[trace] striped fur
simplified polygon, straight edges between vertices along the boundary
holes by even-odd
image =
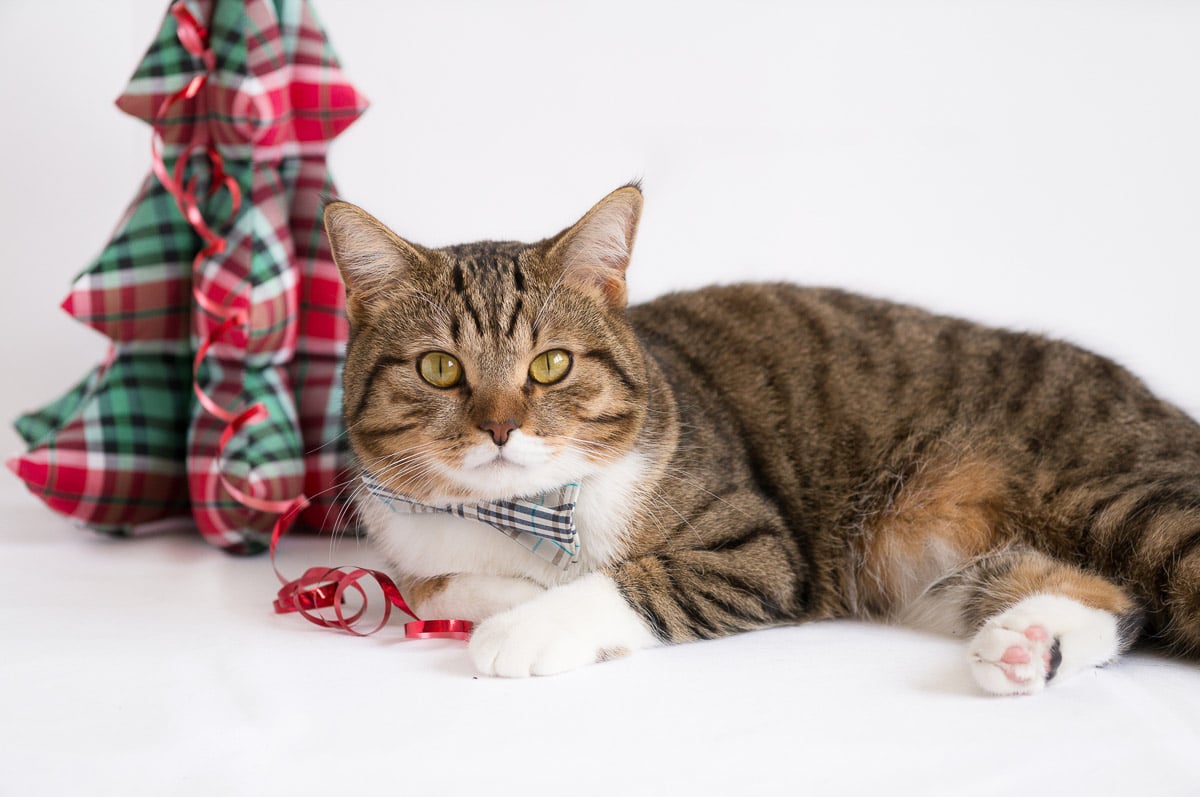
[[[635,233],[641,192],[627,186],[573,227],[539,244],[485,243],[431,250],[401,240],[354,206],[337,203],[326,212],[331,238],[348,287],[353,332],[345,370],[346,420],[362,463],[401,462],[377,474],[395,490],[419,497],[486,498],[450,476],[482,438],[481,424],[507,420],[585,478],[634,453],[646,459],[629,510],[614,522],[612,550],[587,568],[607,575],[660,641],[674,643],[807,620],[857,616],[933,626],[966,635],[1033,595],[1057,595],[1118,619],[1122,648],[1142,639],[1188,657],[1200,654],[1200,426],[1111,361],[1059,341],[995,329],[841,291],[780,284],[713,287],[624,308],[624,267]],[[448,391],[421,383],[414,361],[428,350],[451,352],[463,362],[468,379]],[[524,377],[531,358],[552,347],[570,351],[573,371],[560,384],[542,387]],[[407,573],[433,590],[454,573]],[[581,266],[589,251],[604,257]],[[530,572],[519,577],[555,585]]]
[[[740,585],[746,593],[781,595],[771,620],[786,621],[841,616],[898,617],[943,578],[970,579],[972,597],[959,608],[964,625],[974,627],[1009,603],[1046,587],[1045,579],[1017,576],[1018,570],[981,566],[989,555],[1024,547],[1053,563],[1063,582],[1096,583],[1093,592],[1122,595],[1088,603],[1126,616],[1139,606],[1145,623],[1127,622],[1127,629],[1188,655],[1200,651],[1200,426],[1177,409],[1157,399],[1133,376],[1106,359],[1046,338],[995,330],[841,292],[772,285],[716,288],[664,298],[629,313],[649,353],[664,369],[696,448],[723,447],[726,455],[703,470],[689,457],[689,477],[717,493],[743,496],[756,519],[737,535],[726,525],[710,533],[718,551],[725,536],[750,539],[781,566]],[[706,636],[737,621],[705,595],[690,599],[660,597],[656,615],[670,615],[670,639]],[[691,544],[653,555],[659,562],[631,580],[631,593],[675,597],[699,553]],[[705,529],[706,493],[674,485],[675,502],[686,492],[698,509],[683,512],[689,526]]]

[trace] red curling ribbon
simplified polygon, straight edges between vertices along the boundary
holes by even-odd
[[[325,628],[340,629],[356,636],[368,636],[380,630],[388,623],[393,606],[413,617],[418,617],[405,600],[399,588],[387,574],[372,569],[357,567],[311,567],[299,579],[289,580],[278,570],[275,560],[278,543],[296,515],[308,506],[308,501],[301,495],[278,518],[273,529],[269,548],[272,567],[282,585],[273,604],[276,613],[297,612],[308,621]],[[464,620],[415,620],[405,624],[405,636],[409,639],[445,638],[467,640],[474,624]],[[382,615],[377,624],[368,630],[362,631],[355,627],[366,614],[369,601],[368,592],[359,581],[373,579],[385,599]],[[355,592],[362,603],[350,614],[346,614],[345,599],[347,591]],[[331,617],[318,611],[332,609],[335,615]]]
[[[170,13],[175,17],[177,25],[177,37],[187,52],[204,60],[207,70],[211,72],[215,67],[215,57],[208,45],[209,32],[195,17],[182,1],[173,4],[170,9]]]
[[[199,383],[199,371],[211,346],[229,330],[246,323],[246,316],[244,311],[235,311],[208,334],[198,348],[193,361],[193,391],[199,403],[211,414],[228,423],[232,422],[239,417],[239,413],[227,410],[222,407],[201,389]]]
[[[162,123],[171,107],[179,102],[195,98],[207,82],[208,74],[215,70],[215,57],[209,45],[209,33],[180,0],[169,9],[177,23],[177,36],[186,50],[203,61],[207,71],[192,77],[185,86],[164,99],[155,115],[151,145],[153,173],[175,201],[177,208],[203,241],[204,245],[193,258],[193,274],[198,273],[205,260],[225,251],[226,241],[212,229],[200,209],[196,193],[197,178],[186,179],[185,171],[195,148],[194,143],[184,147],[176,158],[173,170],[168,169],[163,158]],[[240,412],[223,408],[201,389],[198,378],[200,368],[213,344],[232,328],[249,324],[248,312],[217,304],[193,285],[192,295],[197,305],[217,319],[217,325],[206,334],[196,353],[193,364],[193,390],[198,401],[205,410],[226,424],[219,441],[215,458],[217,473],[223,485],[233,498],[249,508],[268,513],[284,513],[290,525],[293,514],[309,504],[303,494],[291,500],[269,500],[259,498],[234,486],[225,475],[224,453],[232,437],[245,426],[268,418],[268,410],[260,403]],[[211,181],[208,194],[211,199],[223,186],[231,196],[231,211],[224,223],[232,221],[240,210],[242,195],[237,181],[226,172],[223,158],[214,145],[208,144],[206,151],[210,164]]]
[[[269,418],[268,409],[260,402],[240,411],[225,409],[199,387],[199,370],[213,344],[233,328],[250,325],[247,311],[216,303],[194,286],[192,295],[197,305],[217,321],[198,348],[193,363],[193,388],[198,401],[206,411],[226,423],[217,446],[216,469],[223,486],[239,504],[261,512],[278,515],[272,532],[269,550],[272,567],[282,585],[273,604],[277,613],[296,612],[318,626],[340,629],[360,637],[372,634],[386,626],[393,606],[417,619],[392,578],[380,571],[355,567],[309,568],[299,579],[287,580],[275,564],[277,543],[299,514],[310,505],[304,494],[290,500],[271,500],[257,497],[235,486],[225,475],[224,453],[233,437],[246,426]],[[170,11],[177,21],[177,37],[188,52],[204,61],[206,72],[194,76],[184,87],[164,99],[156,113],[151,140],[153,172],[175,201],[176,206],[205,244],[193,259],[193,273],[198,272],[204,261],[225,251],[226,241],[209,226],[201,211],[196,193],[196,176],[187,181],[185,171],[197,145],[186,145],[176,158],[173,171],[168,169],[164,160],[161,122],[175,103],[196,98],[215,68],[215,56],[209,45],[209,33],[180,0],[172,5]],[[404,625],[406,638],[439,638],[468,639],[473,624],[463,620],[415,620]],[[231,196],[231,211],[226,223],[237,216],[243,196],[235,178],[225,172],[224,160],[216,147],[209,143],[205,151],[210,163],[211,179],[207,198],[211,199],[223,186]],[[365,616],[369,603],[368,592],[360,581],[373,578],[385,599],[381,618],[376,626],[364,632],[355,627]],[[358,596],[359,607],[348,614],[346,608],[347,593]],[[319,612],[333,609],[333,618]]]
[[[156,113],[151,141],[153,171],[167,191],[173,196],[180,211],[206,243],[206,247],[194,259],[195,266],[211,255],[224,251],[225,241],[209,227],[199,209],[195,194],[195,178],[184,185],[184,171],[195,148],[194,144],[186,146],[176,159],[174,173],[169,173],[162,156],[161,124],[171,106],[183,100],[195,98],[207,81],[209,73],[215,70],[215,56],[208,44],[209,34],[181,1],[172,5],[170,11],[177,21],[177,37],[189,53],[202,59],[207,71],[196,75],[182,88],[164,99]],[[236,180],[225,172],[223,159],[218,150],[210,144],[206,149],[212,168],[212,179],[208,196],[212,197],[223,186],[231,195],[233,218],[241,206],[241,192]]]
[[[414,639],[451,638],[465,641],[469,638],[474,624],[465,620],[429,620],[427,621],[414,621],[405,624],[405,630],[406,638]]]

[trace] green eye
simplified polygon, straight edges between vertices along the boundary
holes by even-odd
[[[462,369],[457,359],[444,352],[430,352],[421,356],[418,363],[418,369],[421,376],[426,382],[435,387],[442,388],[449,388],[458,384],[462,379]]]
[[[545,385],[552,384],[564,378],[570,370],[572,362],[570,354],[563,350],[556,349],[539,354],[532,362],[529,369],[529,375],[535,382]]]

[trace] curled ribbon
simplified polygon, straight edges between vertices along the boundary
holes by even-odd
[[[182,88],[164,99],[155,116],[151,146],[153,171],[180,211],[205,244],[193,257],[193,273],[198,272],[204,261],[225,251],[226,241],[212,229],[200,209],[196,193],[197,177],[185,180],[185,170],[195,148],[194,144],[189,145],[177,156],[173,171],[168,169],[163,157],[162,123],[173,104],[197,97],[215,66],[215,56],[209,45],[209,32],[189,11],[182,0],[178,0],[169,10],[177,21],[177,36],[187,52],[203,61],[207,71],[196,75]],[[224,409],[200,388],[199,371],[212,345],[232,328],[249,325],[248,313],[214,303],[194,285],[192,293],[195,303],[219,321],[198,347],[193,363],[193,390],[199,403],[208,412],[227,424],[217,448],[217,473],[223,485],[237,501],[252,508],[268,512],[283,512],[292,505],[292,501],[267,501],[253,497],[233,486],[224,474],[224,452],[232,436],[245,425],[264,419],[268,415],[264,406],[257,404],[240,413]],[[212,181],[207,195],[210,199],[222,186],[229,192],[231,199],[230,221],[238,214],[242,198],[240,187],[234,178],[225,172],[223,158],[211,142],[205,150],[211,166]]]
[[[357,636],[368,636],[382,629],[389,622],[392,606],[416,618],[416,614],[408,605],[394,581],[386,574],[376,570],[358,567],[311,567],[300,578],[289,581],[279,571],[275,563],[276,547],[293,516],[308,505],[302,496],[277,521],[272,533],[270,552],[272,566],[282,585],[274,602],[275,613],[299,612],[306,620],[325,628],[337,628]],[[411,639],[448,638],[466,641],[472,629],[472,623],[464,620],[424,620],[416,619],[405,624],[405,637]],[[356,628],[367,612],[369,600],[368,592],[360,582],[366,579],[373,580],[384,598],[382,615],[374,626],[364,632]],[[345,611],[347,593],[357,594],[360,604],[350,615]],[[335,614],[332,618],[317,611],[331,608]]]
[[[360,637],[375,633],[388,622],[393,605],[417,619],[392,579],[379,571],[356,567],[310,568],[298,579],[288,581],[275,565],[276,546],[297,515],[310,505],[303,493],[292,500],[271,500],[260,498],[235,486],[225,475],[224,453],[233,437],[245,426],[265,420],[270,414],[261,402],[240,411],[232,411],[219,405],[199,387],[199,371],[211,347],[232,329],[250,326],[247,311],[219,304],[194,287],[193,295],[195,303],[219,322],[199,345],[193,363],[193,389],[200,406],[226,424],[217,445],[216,468],[222,484],[235,501],[254,510],[278,515],[271,535],[270,552],[272,567],[282,586],[274,603],[276,613],[296,611],[309,621],[326,628],[338,628]],[[173,171],[168,169],[163,158],[162,123],[173,104],[196,97],[215,68],[215,56],[209,45],[209,32],[180,0],[169,8],[177,23],[177,37],[187,52],[203,61],[207,72],[195,75],[184,87],[165,98],[156,112],[151,142],[152,170],[204,244],[193,260],[194,274],[205,260],[225,251],[226,240],[212,230],[200,209],[196,193],[197,177],[185,181],[185,170],[197,145],[189,143],[177,156]],[[468,638],[473,624],[465,620],[415,620],[404,625],[406,638]],[[205,151],[210,163],[212,178],[207,197],[211,199],[223,186],[229,193],[232,205],[228,221],[237,216],[243,198],[237,180],[225,172],[223,158],[211,142]],[[375,581],[385,599],[382,616],[377,625],[364,633],[355,627],[365,616],[368,608],[368,592],[360,582],[369,577]],[[358,608],[347,614],[347,596],[358,595]],[[333,619],[318,612],[332,608]]]

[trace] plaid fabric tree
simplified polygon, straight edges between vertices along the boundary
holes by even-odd
[[[133,534],[165,520],[190,516],[207,539],[234,552],[261,551],[278,508],[304,492],[312,500],[299,522],[325,531],[346,520],[335,488],[347,462],[340,418],[340,368],[347,333],[341,285],[321,225],[321,203],[335,192],[324,164],[328,143],[362,113],[367,103],[344,78],[339,63],[306,0],[177,0],[117,105],[155,127],[154,168],[101,255],[76,281],[62,307],[114,341],[109,358],[67,395],[15,423],[31,450],[8,464],[48,506],[103,531]]]

